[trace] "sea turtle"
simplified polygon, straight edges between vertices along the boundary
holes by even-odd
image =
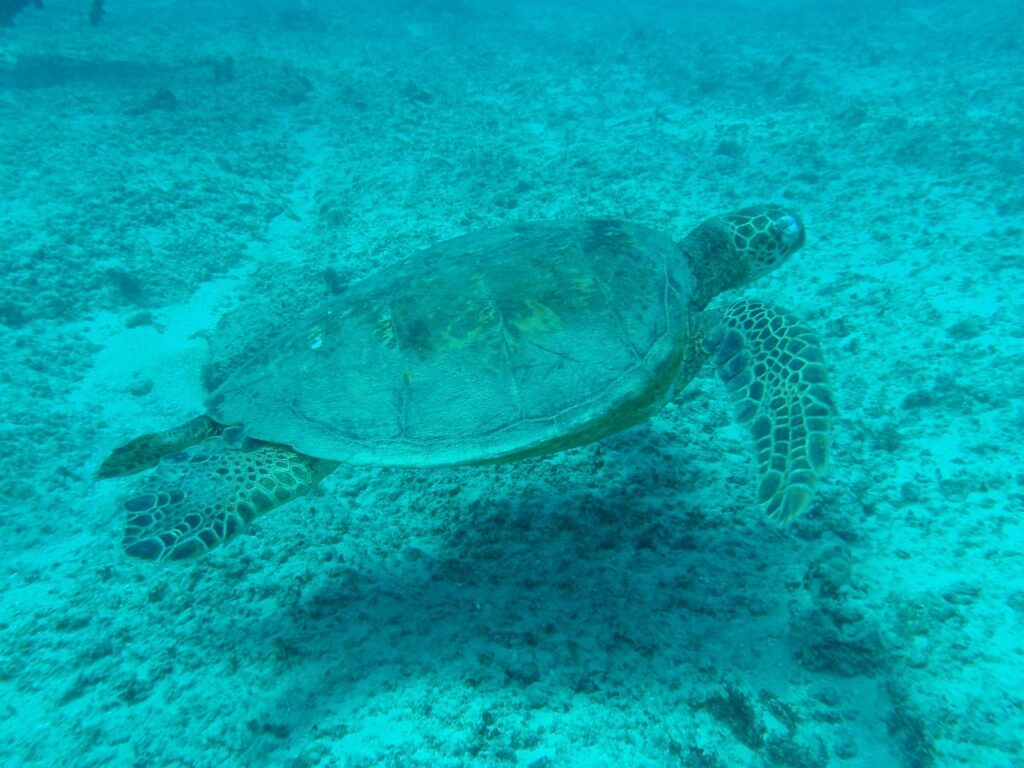
[[[210,393],[205,414],[167,431],[142,436],[113,451],[97,473],[104,478],[155,468],[120,502],[127,517],[123,548],[128,555],[150,560],[180,560],[200,555],[236,536],[253,518],[302,495],[340,464],[420,468],[495,463],[548,454],[596,441],[647,419],[686,386],[708,360],[713,361],[734,403],[737,419],[753,434],[760,473],[758,501],[771,519],[787,524],[805,509],[827,463],[834,406],[815,333],[788,313],[753,299],[707,310],[713,297],[769,272],[802,246],[806,235],[800,217],[778,205],[758,205],[708,219],[680,242],[642,225],[612,219],[522,223],[454,238],[363,279],[266,341]]]

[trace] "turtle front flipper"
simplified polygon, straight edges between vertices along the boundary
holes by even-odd
[[[306,494],[325,476],[337,466],[337,462],[315,459],[282,446],[244,439],[237,428],[232,428],[187,450],[167,455],[120,503],[127,516],[122,546],[126,554],[146,560],[182,560],[194,558],[226,542],[243,531],[255,517]]]
[[[163,456],[184,450],[220,433],[224,428],[204,414],[183,424],[164,431],[142,435],[115,449],[104,461],[97,472],[98,479],[128,476],[156,466]]]
[[[806,509],[827,463],[831,440],[831,428],[836,412],[819,343],[813,332],[790,314],[757,301],[743,301],[729,306],[716,319],[716,325],[704,342],[705,351],[710,354],[731,397],[738,421],[748,429],[755,440],[760,477],[758,500],[772,519],[781,524],[788,524]]]

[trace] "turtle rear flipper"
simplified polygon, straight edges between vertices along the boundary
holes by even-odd
[[[772,519],[781,524],[788,524],[806,509],[827,463],[831,440],[831,427],[836,411],[820,347],[815,334],[792,315],[757,300],[734,303],[723,311],[705,342],[705,351],[710,353],[735,407],[737,420],[749,430],[755,440],[760,477],[758,500]]]
[[[113,450],[104,461],[97,472],[98,479],[128,476],[156,466],[163,456],[184,450],[219,434],[224,428],[205,415],[201,415],[183,424],[164,431],[142,435]]]
[[[147,560],[181,560],[193,558],[221,545],[240,533],[257,516],[308,493],[337,463],[308,457],[281,446],[240,438],[238,429],[228,429],[222,434],[189,449],[165,456],[156,467],[120,504],[127,516],[122,546],[127,555]]]

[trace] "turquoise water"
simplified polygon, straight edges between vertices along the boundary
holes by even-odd
[[[766,3],[461,2],[454,0],[205,4],[196,2],[107,0],[94,26],[88,0],[52,0],[42,9],[1,0],[0,111],[0,436],[0,764],[7,766],[842,766],[1024,766],[1024,475],[1021,468],[1024,252],[1024,28],[1018,2]],[[785,266],[730,297],[753,296],[787,307],[819,332],[840,410],[830,468],[809,512],[782,531],[758,514],[754,452],[711,368],[651,421],[592,446],[499,467],[412,471],[349,469],[331,474],[314,493],[256,520],[245,536],[195,562],[155,565],[124,556],[119,501],[132,481],[93,479],[106,454],[139,433],[169,428],[201,412],[210,340],[285,322],[348,284],[434,243],[491,226],[538,219],[625,218],[680,237],[708,216],[770,199],[802,213],[808,242]]]

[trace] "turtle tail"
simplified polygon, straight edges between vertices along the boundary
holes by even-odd
[[[755,441],[760,478],[758,500],[772,520],[787,525],[808,507],[813,493],[826,467],[831,441],[831,428],[836,412],[822,353],[815,334],[792,315],[758,301],[741,301],[713,315],[715,325],[704,342],[704,351],[710,354],[729,393],[739,422],[748,429]]]
[[[306,494],[325,476],[337,466],[337,462],[317,459],[300,454],[285,447],[244,438],[238,428],[230,428],[194,447],[165,456],[156,467],[120,504],[127,516],[122,546],[127,555],[147,560],[184,560],[199,556],[235,537],[257,516]]]

